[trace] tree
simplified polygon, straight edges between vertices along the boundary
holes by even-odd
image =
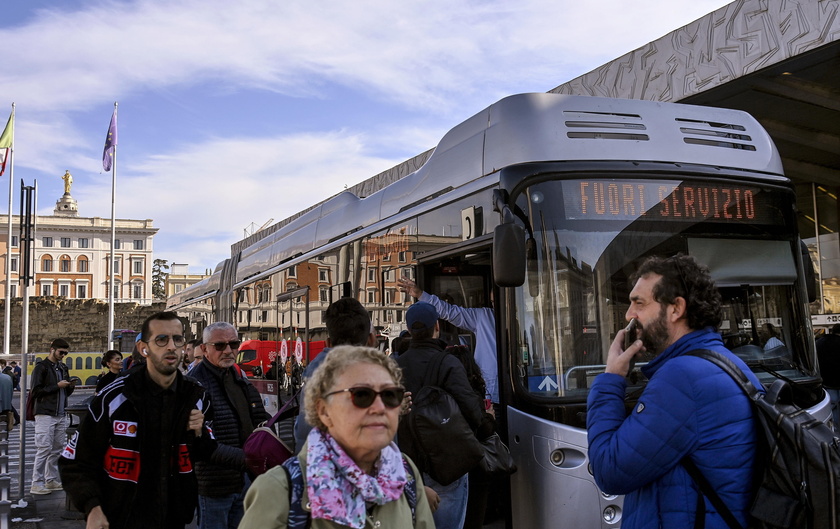
[[[167,271],[170,267],[167,260],[159,259],[155,259],[153,263],[152,288],[152,294],[155,299],[162,300],[166,298],[165,284],[169,275]]]

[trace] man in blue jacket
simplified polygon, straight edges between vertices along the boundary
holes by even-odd
[[[725,348],[717,329],[722,319],[721,299],[707,268],[698,264],[690,256],[678,255],[666,259],[655,257],[647,259],[635,273],[626,319],[635,318],[639,323],[635,342],[623,351],[624,331],[619,331],[609,350],[605,372],[597,377],[589,394],[587,421],[590,460],[597,484],[607,494],[625,494],[623,529],[652,528],[692,528],[698,515],[705,518],[705,528],[726,528],[726,524],[680,463],[688,457],[692,460],[742,525],[746,525],[756,457],[756,431],[751,403],[743,392],[727,374],[707,360],[685,354],[695,350],[710,349],[726,355],[742,369],[757,387],[761,387],[758,380],[742,361]],[[632,356],[645,351],[655,356],[642,370],[649,382],[628,417],[625,410],[626,377]]]

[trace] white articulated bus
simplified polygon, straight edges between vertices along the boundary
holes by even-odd
[[[247,338],[277,340],[305,329],[311,341],[325,338],[319,315],[336,296],[354,296],[367,307],[381,335],[393,338],[405,327],[403,314],[412,301],[395,284],[400,276],[414,277],[424,290],[466,307],[494,306],[500,397],[498,422],[519,468],[510,479],[508,525],[515,528],[554,527],[621,527],[622,498],[603,494],[594,483],[587,455],[586,400],[593,378],[604,371],[608,345],[625,323],[631,273],[647,255],[689,254],[710,268],[724,299],[723,340],[768,384],[780,376],[795,383],[798,402],[825,421],[830,413],[817,370],[808,303],[815,294],[813,267],[797,232],[794,191],[768,133],[751,116],[740,111],[656,102],[545,94],[522,94],[504,98],[451,130],[420,168],[363,198],[344,192],[288,222],[220,264],[214,276],[169,298],[169,306],[191,320],[194,332],[219,319],[233,322]],[[773,323],[784,346],[765,351],[762,326]],[[644,387],[645,378],[635,369],[628,391],[628,408]],[[443,335],[453,342],[474,343],[469,331],[447,326]]]

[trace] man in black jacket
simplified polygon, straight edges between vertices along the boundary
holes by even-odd
[[[61,451],[65,444],[68,424],[65,409],[68,399],[74,388],[69,378],[69,370],[62,360],[69,353],[69,343],[59,337],[51,343],[49,356],[35,365],[32,374],[32,394],[34,401],[36,454],[33,465],[32,480],[30,493],[38,495],[50,494],[52,490],[63,490],[62,484],[59,479],[58,460]]]
[[[181,529],[192,520],[197,504],[197,488],[193,461],[212,452],[216,445],[209,431],[203,428],[204,413],[208,411],[209,403],[204,390],[197,382],[182,375],[179,370],[184,342],[183,326],[175,312],[162,312],[150,316],[143,324],[139,352],[148,360],[111,384],[91,401],[88,414],[63,451],[59,464],[68,495],[78,509],[87,515],[86,529]]]
[[[190,370],[189,375],[201,382],[209,394],[213,409],[212,414],[207,416],[207,422],[219,444],[209,461],[198,462],[196,466],[199,496],[199,529],[236,529],[244,513],[243,500],[250,482],[245,472],[245,457],[242,447],[256,426],[270,418],[263,405],[260,395],[254,386],[244,378],[235,365],[236,358],[241,341],[234,326],[226,322],[216,322],[205,328],[201,348],[205,359]]]
[[[440,330],[437,311],[433,305],[423,302],[417,302],[410,307],[406,313],[406,321],[411,337],[409,348],[396,360],[403,371],[403,386],[415,396],[423,387],[430,361],[443,351],[446,343],[439,339]],[[445,389],[456,401],[461,412],[475,434],[481,425],[483,417],[482,399],[473,390],[468,380],[465,369],[459,360],[452,355],[446,354],[441,361],[437,376],[431,375],[431,385]],[[454,482],[445,486],[436,482],[428,473],[424,472],[423,477],[425,485],[432,488],[440,498],[439,508],[433,513],[436,527],[462,528],[465,519],[468,495],[468,477],[466,473]],[[411,434],[401,422],[399,430],[398,441],[401,450],[405,452],[416,462],[422,462],[423,457],[417,457],[416,451],[420,448],[413,445]],[[491,432],[478,436],[485,437]]]

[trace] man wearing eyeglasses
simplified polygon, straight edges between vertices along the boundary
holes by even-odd
[[[184,338],[183,325],[175,312],[160,312],[149,317],[143,324],[138,350],[147,361],[132,368],[130,372],[107,386],[89,404],[90,411],[63,451],[59,464],[69,497],[78,509],[86,514],[86,529],[180,529],[192,520],[197,504],[197,482],[193,466],[197,459],[210,456],[216,446],[211,433],[204,425],[204,414],[210,410],[206,392],[196,381],[182,375],[178,369],[183,354]]]
[[[270,418],[263,405],[258,391],[241,373],[235,363],[241,341],[234,326],[226,322],[217,322],[206,327],[203,333],[203,342],[196,350],[197,356],[199,348],[205,359],[190,370],[189,375],[200,381],[210,396],[214,412],[206,419],[219,444],[209,461],[196,463],[198,481],[199,501],[199,529],[236,529],[244,513],[243,498],[251,481],[245,473],[245,456],[242,448],[246,439],[260,423]]]
[[[41,495],[49,494],[54,490],[63,490],[62,484],[59,478],[58,459],[66,440],[66,431],[68,423],[65,411],[68,399],[74,388],[69,377],[69,371],[63,360],[69,350],[69,344],[65,339],[58,338],[52,341],[48,357],[36,364],[32,373],[32,394],[34,401],[36,454],[33,466],[30,494]]]

